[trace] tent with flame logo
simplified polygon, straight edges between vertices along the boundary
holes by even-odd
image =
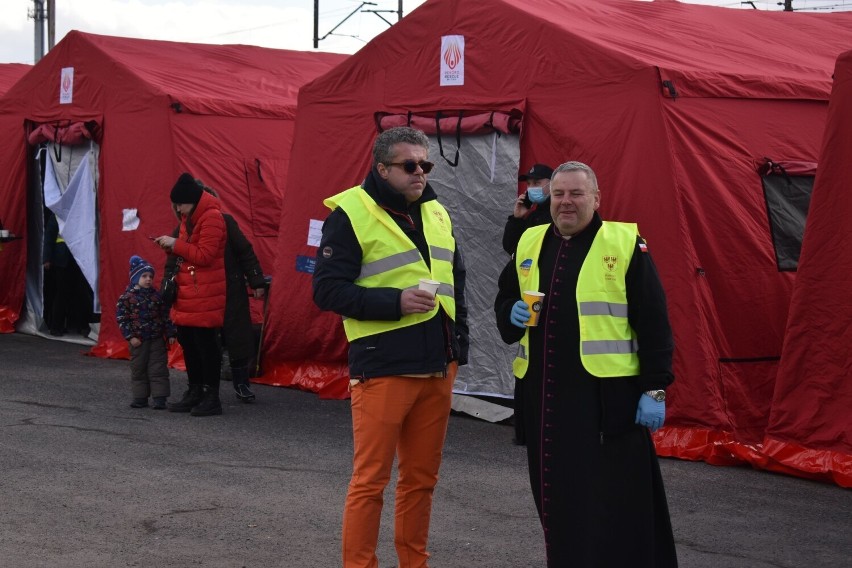
[[[238,45],[207,45],[110,37],[72,31],[0,99],[0,217],[7,228],[24,239],[6,245],[0,257],[0,331],[43,332],[41,250],[44,205],[50,188],[70,212],[62,234],[96,295],[102,310],[100,332],[92,352],[100,356],[126,356],[127,346],[115,324],[115,301],[127,286],[128,258],[135,253],[144,256],[161,272],[166,257],[147,237],[171,233],[176,223],[167,195],[179,175],[186,170],[218,191],[225,211],[232,213],[252,243],[264,269],[270,272],[275,262],[279,220],[296,110],[296,96],[301,86],[345,60],[344,55],[280,50]],[[254,305],[256,320],[262,310]]]
[[[287,294],[273,294],[263,381],[311,390],[327,397],[347,397],[347,347],[338,315],[320,312],[312,302],[311,271],[325,210],[322,199],[360,183],[370,167],[370,148],[378,130],[409,123],[430,135],[431,182],[449,210],[466,263],[472,344],[471,361],[459,374],[456,395],[512,396],[509,362],[515,351],[498,340],[491,310],[497,275],[508,259],[500,245],[502,229],[519,189],[517,175],[539,161],[554,166],[571,159],[589,163],[600,176],[603,218],[637,223],[663,279],[676,338],[675,381],[669,393],[667,426],[655,436],[659,454],[722,464],[738,463],[849,482],[852,465],[847,438],[810,447],[803,431],[782,438],[792,453],[784,466],[761,451],[772,409],[808,201],[826,118],[835,59],[852,43],[852,15],[736,10],[674,2],[509,0],[430,0],[300,93],[298,117],[285,197],[302,205],[282,211],[275,277]],[[803,464],[805,452],[825,452],[827,447],[846,456],[815,470]],[[800,401],[814,409],[815,398]],[[800,433],[801,451],[792,445]]]

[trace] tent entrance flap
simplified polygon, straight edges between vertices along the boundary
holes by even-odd
[[[27,333],[40,334],[64,330],[66,317],[80,330],[87,329],[100,311],[98,297],[97,190],[97,163],[100,147],[90,139],[86,139],[81,145],[67,145],[46,141],[39,142],[34,152],[32,184],[29,192],[28,249],[27,269],[25,291],[27,307],[16,329]],[[45,254],[53,255],[59,242],[69,251],[59,256],[51,263]],[[65,310],[56,308],[56,302],[69,307]],[[54,321],[61,316],[63,323]]]
[[[460,155],[456,167],[439,160],[429,176],[429,182],[452,217],[453,229],[466,269],[466,301],[470,334],[469,364],[459,368],[454,390],[457,394],[482,395],[511,398],[515,386],[510,364],[515,350],[501,341],[493,321],[493,300],[496,295],[498,278],[509,257],[502,248],[502,236],[507,217],[517,196],[519,157],[519,138],[517,134],[501,134],[494,131],[487,134],[463,135],[459,146],[452,140],[443,140],[445,150]],[[429,155],[434,156],[438,151],[437,135],[429,135],[430,142]]]

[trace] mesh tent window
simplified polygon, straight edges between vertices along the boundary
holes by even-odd
[[[778,162],[767,158],[758,169],[761,178],[771,234],[775,253],[778,271],[796,271],[801,251],[805,225],[812,193],[817,164],[810,162]]]

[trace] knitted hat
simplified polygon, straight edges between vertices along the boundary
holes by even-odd
[[[130,269],[129,273],[130,277],[130,283],[134,286],[138,284],[139,279],[142,274],[147,272],[151,273],[152,277],[154,276],[155,272],[154,268],[147,262],[139,256],[134,255],[130,259]]]
[[[203,191],[201,187],[189,173],[183,172],[172,189],[170,195],[171,202],[178,204],[197,204],[201,197]]]

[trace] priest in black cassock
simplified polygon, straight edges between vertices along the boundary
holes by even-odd
[[[568,162],[555,169],[550,185],[552,223],[528,229],[522,236],[515,255],[502,272],[495,307],[498,328],[505,343],[521,343],[513,367],[516,376],[526,380],[524,410],[530,482],[545,537],[548,568],[664,568],[678,566],[664,486],[651,435],[665,420],[665,390],[672,382],[673,341],[664,292],[646,244],[634,224],[602,221],[597,212],[601,196],[593,170],[580,162]],[[542,304],[531,306],[520,298],[528,290],[545,293]],[[537,326],[525,325],[532,310],[539,314]]]

